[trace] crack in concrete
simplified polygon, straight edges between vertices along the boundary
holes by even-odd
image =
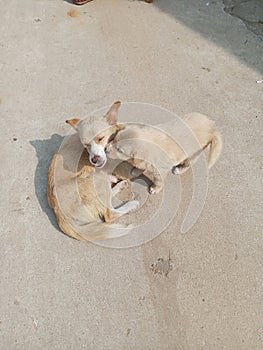
[[[263,40],[263,2],[260,0],[223,0],[224,8],[225,12],[229,14],[242,20],[248,29],[256,34],[259,38]]]

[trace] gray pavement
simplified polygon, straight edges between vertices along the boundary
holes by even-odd
[[[0,0],[1,56],[0,66],[1,166],[0,345],[2,350],[71,349],[115,349],[151,350],[178,349],[193,350],[202,349],[261,350],[263,346],[262,284],[262,88],[262,40],[239,19],[226,13],[222,1],[180,0],[156,0],[152,5],[141,1],[115,0],[95,0],[82,7],[75,7],[68,1]],[[58,231],[55,218],[46,201],[47,174],[50,161],[63,136],[70,131],[64,121],[70,117],[83,117],[95,109],[109,104],[116,99],[151,103],[165,107],[179,115],[194,111],[205,113],[214,119],[223,135],[224,149],[221,159],[210,172],[209,189],[204,210],[196,225],[185,236],[179,232],[187,200],[185,196],[178,214],[169,227],[154,240],[140,247],[120,250],[102,248],[93,244],[87,245],[69,238]],[[169,251],[173,268],[166,277],[150,267],[160,258],[168,259]],[[182,179],[186,195],[190,175],[185,173]],[[79,12],[69,13],[73,8]]]

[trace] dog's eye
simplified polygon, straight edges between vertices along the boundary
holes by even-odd
[[[98,142],[101,142],[104,138],[104,136],[100,137],[98,137]]]

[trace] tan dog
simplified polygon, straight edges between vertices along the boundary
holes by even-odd
[[[130,177],[134,178],[143,174],[153,183],[148,192],[153,194],[161,191],[163,187],[163,179],[170,170],[175,174],[181,174],[188,170],[197,159],[201,152],[209,147],[210,150],[208,162],[208,168],[212,167],[220,156],[222,148],[222,140],[212,121],[205,115],[198,113],[193,113],[189,114],[183,119],[176,119],[173,121],[153,127],[146,125],[135,123],[118,124],[118,112],[121,102],[117,100],[111,107],[105,118],[94,118],[91,129],[90,123],[85,120],[74,119],[66,122],[71,124],[77,131],[83,146],[87,148],[90,154],[90,162],[99,167],[103,167],[106,163],[108,158],[124,160],[128,161],[133,167]]]
[[[120,236],[128,233],[131,228],[124,225],[112,224],[110,223],[139,206],[139,202],[135,201],[129,201],[117,208],[113,208],[112,203],[112,198],[126,185],[126,181],[120,181],[112,189],[108,171],[115,167],[108,161],[106,165],[102,151],[106,145],[123,127],[115,123],[117,102],[108,112],[106,116],[97,120],[91,119],[90,124],[86,121],[81,122],[77,119],[72,120],[67,122],[77,129],[81,124],[81,138],[84,143],[87,150],[83,150],[83,146],[80,141],[79,135],[75,134],[68,137],[52,160],[49,172],[48,189],[48,198],[49,204],[54,210],[59,226],[63,232],[70,236],[80,240],[86,240],[90,241],[99,240],[103,240]],[[97,136],[96,131],[98,126],[107,126],[105,132]],[[89,140],[87,133],[83,134],[85,130],[99,142],[94,145],[94,140]],[[125,177],[125,166],[121,171],[121,175]],[[89,154],[87,151],[93,152],[95,149],[95,154]],[[118,182],[114,178],[112,182]],[[99,169],[102,165],[104,169]],[[121,169],[121,165],[117,166]],[[129,173],[126,177],[130,177]]]

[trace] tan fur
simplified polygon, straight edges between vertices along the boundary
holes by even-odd
[[[84,240],[84,238],[75,231],[72,226],[67,220],[65,216],[61,210],[56,197],[56,191],[54,182],[55,178],[55,167],[58,155],[56,154],[55,154],[51,163],[49,171],[48,182],[48,202],[50,207],[53,208],[55,214],[57,219],[58,224],[61,230],[68,235],[76,239],[80,240]]]
[[[113,173],[120,179],[131,179],[143,174],[149,178],[153,184],[150,190],[151,194],[159,192],[163,186],[162,179],[166,176],[167,172],[172,170],[176,173],[182,173],[187,170],[205,148],[210,147],[208,163],[209,169],[213,166],[219,157],[222,149],[222,140],[212,121],[204,115],[197,113],[190,114],[184,119],[185,123],[174,121],[169,125],[161,125],[152,128],[147,126],[135,124],[128,124],[126,128],[123,124],[117,124],[120,101],[115,101],[104,118],[94,118],[90,122],[74,119],[67,121],[78,133],[71,136],[54,157],[50,166],[48,186],[48,196],[49,204],[54,210],[59,226],[64,233],[77,239],[90,241],[107,239],[120,236],[129,233],[126,226],[110,224],[125,213],[113,208],[111,204],[111,190],[104,176],[112,167],[110,162],[114,159],[126,160],[116,167]],[[89,151],[90,129],[96,142],[106,148],[109,141],[111,145],[109,153],[110,158],[99,172],[94,175],[94,166],[90,164],[86,151],[83,152],[83,144]],[[78,157],[82,151],[82,156],[78,162]],[[96,188],[94,184],[94,177],[97,182]]]
[[[163,188],[162,178],[164,178],[169,171],[180,174],[187,171],[200,154],[205,148],[210,147],[208,163],[208,168],[212,167],[220,156],[222,148],[222,140],[212,121],[206,116],[199,113],[191,113],[185,117],[184,122],[176,120],[166,124],[160,125],[156,128],[151,128],[147,126],[135,124],[131,124],[127,125],[125,130],[118,134],[115,139],[110,150],[109,157],[127,160],[130,164],[139,169],[152,181],[153,185],[150,189],[150,193],[157,193]],[[157,146],[164,152],[165,156],[161,155],[161,151],[157,149]],[[167,129],[167,133],[163,131]]]
[[[121,104],[121,102],[116,100],[110,108],[106,115],[106,119],[108,123],[112,125],[112,124],[116,124],[118,120],[118,110]]]
[[[109,134],[104,139],[103,148],[108,147],[108,158],[125,160],[141,173],[148,177],[153,184],[150,188],[150,193],[157,193],[162,189],[163,185],[162,179],[170,171],[177,174],[181,174],[189,169],[204,149],[209,148],[208,168],[212,167],[220,156],[222,148],[222,140],[220,135],[214,125],[214,122],[204,115],[199,113],[190,113],[182,120],[176,119],[164,124],[160,124],[156,127],[150,127],[142,124],[134,123],[130,123],[125,126],[121,124],[117,124],[118,120],[118,112],[121,102],[117,100],[111,107],[106,116],[106,121],[116,129],[114,138],[108,146],[109,136],[113,131],[108,131]],[[87,137],[88,131],[84,123],[80,122],[77,126],[77,131],[84,145]],[[101,133],[99,129],[99,119],[95,123],[97,126],[96,132],[99,138],[96,142],[99,143]],[[131,173],[135,174],[133,168]]]
[[[86,151],[84,151],[79,162],[77,172],[74,172],[74,166],[70,167],[71,162],[70,155],[68,155],[67,149],[62,148],[54,157],[50,166],[48,184],[48,200],[49,204],[54,210],[60,229],[67,235],[80,240],[92,241],[99,240],[103,240],[120,236],[128,232],[126,225],[110,224],[121,216],[122,214],[115,211],[111,205],[110,187],[105,180],[105,174],[99,175],[95,175],[97,179],[96,188],[94,184],[94,167],[88,164]],[[79,141],[77,135],[73,135],[68,142],[73,149]],[[101,173],[107,170],[100,170]]]
[[[87,150],[83,149],[78,133],[69,136],[54,156],[49,169],[48,188],[48,201],[51,208],[53,208],[60,228],[64,233],[76,239],[88,241],[103,240],[120,236],[128,233],[131,228],[126,225],[114,224],[110,224],[114,221],[130,210],[135,209],[139,203],[135,201],[128,202],[117,210],[113,208],[111,202],[113,194],[108,178],[109,169],[115,168],[109,161],[103,169],[95,170],[94,166],[90,164]],[[110,129],[105,130],[105,135],[117,134],[123,127],[114,123],[114,117]],[[67,122],[76,129],[81,121],[76,119]],[[112,110],[114,115],[115,111],[118,106],[118,102],[109,110],[108,115],[109,121]],[[116,187],[121,188],[122,183],[120,181],[113,190],[117,193]],[[122,166],[118,165],[119,172],[123,174]],[[118,169],[115,174],[118,175]]]

